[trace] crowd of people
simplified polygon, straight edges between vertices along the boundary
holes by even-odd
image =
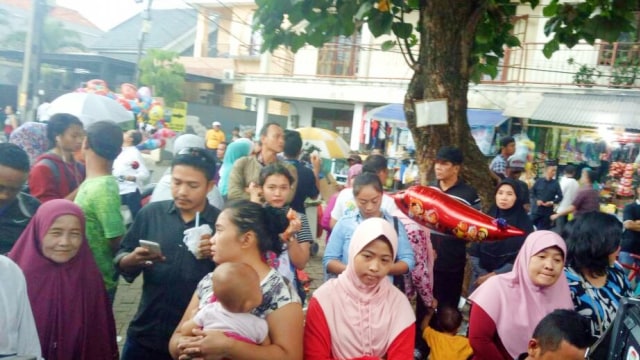
[[[322,261],[326,281],[308,298],[300,277],[311,257],[310,244],[316,239],[304,211],[305,199],[319,196],[320,158],[313,154],[308,165],[299,160],[303,142],[298,132],[268,122],[259,133],[257,144],[235,133],[228,144],[218,121],[204,138],[188,133],[175,139],[171,166],[157,184],[150,202],[141,207],[140,191],[150,174],[135,146],[143,139],[139,131],[123,131],[112,122],[102,121],[86,126],[72,114],[55,114],[49,120],[43,132],[49,145],[44,153],[32,158],[20,145],[0,143],[0,270],[0,356],[19,355],[50,359],[410,359],[584,359],[585,350],[610,328],[622,297],[634,296],[632,286],[617,259],[633,263],[640,243],[640,198],[626,208],[622,223],[613,215],[593,211],[593,174],[585,169],[578,187],[571,181],[557,181],[552,164],[531,188],[518,179],[523,164],[512,158],[514,143],[507,138],[498,157],[489,165],[497,184],[488,215],[522,230],[524,235],[493,243],[480,243],[470,246],[453,236],[425,228],[400,211],[383,187],[389,171],[384,155],[351,156],[347,186],[329,201],[321,224],[330,231]],[[463,154],[459,149],[447,145],[436,153],[434,187],[472,208],[482,209],[477,191],[462,179]],[[112,306],[120,276],[129,283],[142,275],[142,294],[120,354]],[[470,314],[466,322],[459,305],[462,293],[469,294]],[[467,261],[473,271],[467,288],[464,284]],[[576,169],[566,168],[567,178],[574,177]]]

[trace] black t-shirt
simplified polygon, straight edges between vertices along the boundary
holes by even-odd
[[[214,269],[214,263],[209,259],[197,260],[184,243],[184,231],[195,226],[195,219],[187,223],[183,221],[179,211],[175,206],[173,199],[150,203],[141,209],[122,241],[114,262],[118,263],[125,255],[134,251],[141,239],[159,242],[166,261],[156,263],[151,267],[140,269],[134,273],[121,273],[127,282],[133,282],[138,275],[143,274],[144,280],[142,295],[138,309],[129,326],[127,336],[132,338],[145,348],[168,352],[168,342],[189,303],[200,280]],[[215,223],[220,212],[217,208],[208,205],[200,215],[200,224],[208,224],[215,233]]]
[[[463,271],[466,263],[466,242],[453,236],[443,235],[432,233],[431,238],[433,247],[436,252],[437,256],[436,260],[434,264],[434,269],[438,271],[453,272]],[[455,185],[445,191],[449,195],[454,199],[458,200],[479,210],[480,208],[480,199],[475,189],[460,179]],[[439,182],[432,185],[440,188]]]
[[[640,232],[637,231],[625,230],[623,234],[623,239],[621,243],[621,250],[627,252],[636,254],[640,254]],[[640,220],[640,204],[638,204],[638,201],[634,201],[634,202],[626,205],[624,209],[623,216],[623,221],[632,220]]]
[[[300,213],[305,213],[305,208],[304,203],[307,198],[314,198],[318,196],[319,190],[316,185],[316,180],[313,171],[297,160],[286,159],[285,161],[296,167],[298,178],[294,196],[290,204],[291,208]]]

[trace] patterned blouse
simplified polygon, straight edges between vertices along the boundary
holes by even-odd
[[[632,296],[632,292],[631,287],[621,267],[617,264],[609,268],[605,285],[599,288],[595,287],[584,278],[581,273],[570,267],[565,267],[565,272],[569,285],[572,299],[574,304],[575,310],[585,317],[589,319],[591,324],[591,332],[594,337],[600,337],[603,333],[614,320],[621,297],[627,297]]]
[[[252,314],[264,319],[270,314],[276,310],[290,303],[300,303],[300,299],[296,292],[290,283],[283,278],[276,270],[271,269],[268,275],[261,282],[261,287],[263,296],[263,300],[262,304],[252,311]],[[199,307],[200,309],[209,302],[213,294],[212,283],[212,273],[209,273],[200,281],[196,289],[199,300]]]
[[[414,252],[415,258],[415,266],[412,271],[404,275],[405,293],[409,299],[413,299],[417,295],[423,302],[427,307],[431,306],[433,299],[433,276],[434,252],[431,242],[429,230],[407,217],[394,213],[399,218],[407,233],[408,239]]]

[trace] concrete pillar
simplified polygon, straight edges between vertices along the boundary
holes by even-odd
[[[360,135],[362,131],[362,120],[364,112],[364,103],[355,103],[354,106],[352,124],[351,137],[350,142],[350,146],[352,150],[359,150],[360,144]]]
[[[196,28],[196,33],[195,37],[194,44],[193,56],[197,58],[204,57],[208,57],[208,50],[209,16],[208,9],[200,7],[198,12]]]
[[[257,109],[256,128],[256,136],[260,132],[264,124],[268,122],[268,105],[269,99],[268,97],[260,96],[258,99]]]

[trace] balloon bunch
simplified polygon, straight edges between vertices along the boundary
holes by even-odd
[[[79,88],[75,90],[75,92],[86,93],[91,93],[106,96],[115,100],[117,100],[117,96],[109,89],[108,85],[104,80],[98,79],[92,79],[86,83],[84,88]]]
[[[132,111],[139,123],[150,123],[157,127],[163,127],[166,121],[165,116],[164,109],[161,103],[153,99],[150,88],[145,86],[138,88],[134,85],[129,83],[123,83],[120,88],[121,92],[116,99],[116,100],[128,110]]]

